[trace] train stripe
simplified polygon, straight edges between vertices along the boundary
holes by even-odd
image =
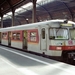
[[[49,46],[49,50],[75,50],[75,46]]]

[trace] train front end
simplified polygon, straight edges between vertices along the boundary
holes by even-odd
[[[75,60],[75,33],[74,24],[70,23],[60,23],[60,27],[53,27],[49,29],[49,35],[50,43],[49,50],[54,50],[60,52],[62,53],[58,53],[59,56],[60,54],[62,58],[67,59],[71,59]]]

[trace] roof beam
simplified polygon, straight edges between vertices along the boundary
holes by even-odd
[[[69,12],[71,14],[72,22],[74,18],[73,17],[72,11],[71,10],[66,3],[62,2],[67,8]]]
[[[13,7],[10,1],[11,0],[5,0],[7,1],[9,5],[11,10],[13,9]]]
[[[2,18],[3,15],[0,11],[0,15]]]
[[[0,4],[0,7],[7,1],[5,0]]]

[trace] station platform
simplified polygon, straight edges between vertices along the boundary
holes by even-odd
[[[0,46],[0,75],[75,75],[75,66],[60,62],[50,59],[49,59],[39,56],[31,54],[16,50],[17,49],[7,48],[9,47]]]
[[[0,75],[26,75],[22,73],[19,71],[19,70],[12,66],[7,62],[6,61],[3,57],[0,57]]]

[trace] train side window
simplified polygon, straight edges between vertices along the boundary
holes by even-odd
[[[45,28],[43,28],[42,31],[42,39],[45,39]]]
[[[20,40],[20,33],[13,33],[13,40]]]
[[[2,36],[2,38],[6,39],[7,37],[7,33],[3,33]]]
[[[16,33],[13,33],[13,40],[16,40]]]
[[[31,41],[36,41],[36,32],[31,32],[30,35]]]
[[[16,39],[19,40],[20,40],[20,33],[17,33],[16,35]]]

